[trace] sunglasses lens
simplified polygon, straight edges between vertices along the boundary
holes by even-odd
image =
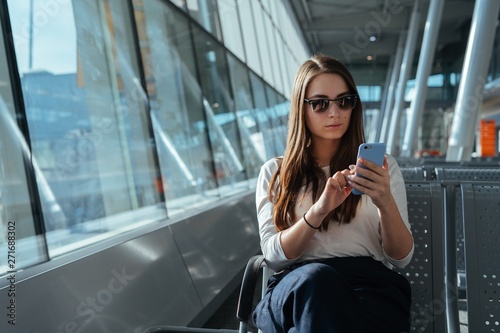
[[[325,99],[318,99],[320,100],[315,100],[310,102],[311,107],[313,112],[317,113],[321,113],[326,111],[329,107],[330,101]]]
[[[339,108],[343,110],[352,110],[354,107],[356,102],[356,98],[353,96],[347,96],[342,98],[341,98],[336,101],[338,105]]]

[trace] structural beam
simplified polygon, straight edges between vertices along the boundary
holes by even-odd
[[[391,84],[392,74],[394,72],[394,68],[395,56],[391,56],[384,84],[383,92],[381,98],[381,103],[377,118],[376,119],[376,124],[373,133],[369,133],[369,137],[368,142],[380,142],[381,130],[385,116],[386,103],[388,98],[389,90]]]
[[[401,156],[410,158],[417,147],[417,137],[418,129],[421,124],[428,89],[427,84],[428,78],[430,74],[434,58],[438,35],[444,4],[444,0],[432,0],[428,12],[418,66],[415,82],[415,95],[411,102],[405,134],[404,141],[401,151]]]
[[[404,96],[409,75],[412,65],[416,42],[418,34],[420,17],[420,0],[416,0],[412,11],[404,53],[398,83],[395,99],[395,102],[389,130],[387,144],[387,152],[398,157],[400,147],[398,147],[400,118],[404,104]]]
[[[387,142],[388,136],[389,126],[391,118],[394,102],[395,92],[400,71],[404,50],[404,46],[407,35],[407,31],[401,31],[398,42],[396,53],[394,59],[393,67],[391,70],[391,77],[389,86],[383,110],[381,110],[382,114],[381,113],[382,120],[379,133],[377,135],[376,141],[381,142]]]
[[[471,159],[472,151],[474,143],[474,139],[479,119],[479,112],[482,101],[484,87],[492,53],[500,6],[500,1],[496,0],[477,0],[475,4],[470,31],[457,98],[450,135],[448,142],[448,148],[446,156],[446,161],[466,161]]]

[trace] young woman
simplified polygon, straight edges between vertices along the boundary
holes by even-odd
[[[403,276],[391,270],[393,266],[402,268],[408,264],[413,254],[413,240],[408,222],[405,186],[401,173],[394,158],[386,154],[382,167],[363,159],[356,161],[358,146],[364,142],[362,107],[353,79],[347,68],[336,59],[317,54],[302,65],[295,78],[290,109],[287,145],[283,157],[271,159],[263,165],[257,182],[256,201],[262,251],[268,266],[277,273],[269,280],[267,293],[254,312],[254,324],[264,332],[297,332],[304,333],[337,332],[370,332],[397,333],[409,331],[411,297],[409,284]],[[351,194],[353,188],[360,190],[364,195]],[[356,162],[364,168],[355,167]]]

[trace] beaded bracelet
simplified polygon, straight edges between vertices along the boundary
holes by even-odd
[[[315,227],[308,222],[305,216],[306,213],[304,213],[303,218],[306,224],[310,227],[317,230],[320,229],[321,226]]]

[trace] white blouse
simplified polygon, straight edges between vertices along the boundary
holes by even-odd
[[[357,209],[355,218],[348,224],[330,223],[327,231],[316,232],[306,249],[299,258],[287,259],[280,244],[280,235],[277,231],[272,218],[273,203],[268,198],[269,183],[280,162],[276,157],[263,164],[258,178],[256,190],[256,203],[262,251],[268,267],[275,271],[279,271],[293,263],[306,260],[335,257],[360,256],[370,256],[376,260],[382,262],[389,268],[396,267],[403,268],[410,262],[414,251],[414,246],[405,258],[398,260],[392,258],[385,253],[382,246],[380,222],[377,208],[372,202],[369,196],[363,194]],[[402,174],[396,161],[392,156],[387,155],[389,170],[391,191],[406,227],[410,230],[408,219],[406,191]],[[296,218],[300,219],[304,213],[308,211],[312,205],[312,194],[305,196],[304,200],[299,200],[295,209]],[[323,168],[327,177],[329,177],[329,166]],[[301,199],[305,186],[299,195]]]

